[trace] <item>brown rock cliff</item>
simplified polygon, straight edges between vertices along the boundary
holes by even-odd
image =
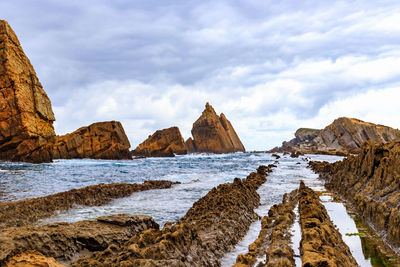
[[[197,121],[193,123],[192,133],[194,141],[194,147],[196,152],[226,153],[242,151],[243,153],[245,149],[234,129],[231,124],[226,118],[224,114],[220,116],[217,115],[212,106],[207,103],[205,109],[202,114]]]
[[[106,122],[98,122],[86,127],[82,127],[72,133],[61,136],[57,136],[53,149],[54,158],[59,159],[84,158],[103,159],[133,159],[130,150],[129,152],[130,143],[120,122],[116,121],[110,121]]]
[[[54,116],[49,98],[43,89],[29,60],[23,50],[16,35],[6,21],[0,19],[0,127],[0,160],[23,161],[38,163],[43,162],[50,162],[52,159],[52,144],[55,134],[53,126]]]
[[[172,157],[176,154],[182,155],[187,153],[186,145],[178,127],[172,127],[165,129],[156,131],[153,135],[150,136],[133,151],[133,156],[158,157]]]

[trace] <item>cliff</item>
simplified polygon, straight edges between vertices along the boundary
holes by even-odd
[[[16,35],[6,21],[0,19],[0,131],[0,160],[23,161],[38,163],[43,162],[50,162],[52,159],[52,143],[54,140],[55,134],[53,126],[53,121],[55,120],[50,101],[47,95],[37,77],[34,69],[22,48]]]
[[[82,127],[72,133],[61,136],[57,136],[53,149],[54,158],[61,159],[82,158],[105,159],[132,159],[131,153],[129,150],[130,144],[121,123],[116,121],[110,121],[106,122],[98,122],[86,127]]]
[[[363,143],[360,153],[356,156],[350,156],[342,161],[330,164],[326,162],[310,162],[310,165],[314,171],[320,174],[320,177],[326,181],[326,187],[340,195],[353,205],[363,218],[372,225],[376,232],[384,237],[398,253],[400,249],[400,177],[400,139],[387,144],[370,141]]]
[[[192,129],[193,141],[195,152],[227,153],[240,151],[244,152],[245,149],[234,129],[231,123],[227,119],[223,113],[220,117],[217,115],[212,106],[207,103],[205,109],[200,117],[194,123]]]
[[[176,154],[187,154],[186,146],[183,138],[178,127],[172,127],[165,129],[156,131],[153,135],[150,136],[133,151],[133,156],[158,157],[172,157]]]
[[[298,151],[304,153],[340,154],[344,155],[350,153],[359,153],[362,142],[370,140],[382,143],[387,143],[400,138],[400,131],[390,127],[367,122],[352,118],[340,117],[322,130],[306,129],[300,129],[296,131],[295,138],[288,142],[283,142],[282,147],[277,150],[283,151]]]

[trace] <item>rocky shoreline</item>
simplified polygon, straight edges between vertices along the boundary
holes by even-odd
[[[386,144],[382,144],[370,141],[363,144],[359,155],[349,157],[339,162],[334,163],[320,162],[310,162],[310,167],[319,174],[322,179],[326,181],[326,187],[340,195],[344,199],[350,203],[360,214],[363,219],[370,223],[377,233],[388,242],[395,251],[400,252],[400,190],[400,141],[396,141]]]
[[[125,183],[103,184],[94,185],[78,189],[74,189],[64,192],[42,197],[11,202],[0,202],[0,228],[27,225],[35,223],[39,220],[50,216],[56,211],[68,210],[75,205],[96,206],[104,205],[114,199],[128,196],[135,192],[154,189],[162,189],[169,188],[175,184],[179,184],[179,182],[174,182],[162,180],[156,180],[152,181],[146,181],[141,184],[129,184]]]

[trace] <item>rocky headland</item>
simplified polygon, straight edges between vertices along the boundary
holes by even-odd
[[[400,139],[386,144],[369,141],[362,144],[360,153],[356,156],[351,156],[341,161],[335,163],[319,162],[310,162],[311,168],[320,175],[321,178],[326,181],[326,187],[335,192],[348,201],[371,226],[390,244],[395,251],[400,252],[400,147]]]
[[[116,121],[109,121],[105,122],[98,122],[85,127],[82,127],[71,133],[56,137],[56,141],[53,147],[53,155],[55,159],[87,158],[98,159],[133,159],[130,150],[129,152],[130,143],[120,122]]]
[[[188,146],[188,153],[197,152],[224,153],[239,152],[237,151],[245,152],[245,149],[243,145],[230,122],[223,113],[219,117],[216,113],[212,106],[208,103],[206,103],[205,109],[197,120],[193,124],[192,130],[193,140],[189,139],[185,142]]]
[[[25,54],[15,33],[6,21],[0,19],[0,131],[0,160],[34,162],[32,163],[49,162],[52,160],[52,145],[55,135],[53,124],[55,118],[52,109],[50,100],[47,95],[37,77],[35,71],[28,58]]]
[[[352,118],[340,117],[322,130],[303,128],[301,128],[295,132],[295,138],[287,142],[283,142],[281,147],[270,150],[273,152],[292,152],[294,151],[302,153],[319,154],[344,155],[360,153],[361,144],[365,141],[371,140],[382,143],[387,143],[400,138],[400,130],[385,126],[359,120]]]
[[[187,154],[187,150],[186,145],[178,127],[173,127],[157,131],[150,136],[133,151],[133,155],[139,157],[172,157],[176,154],[180,155]]]

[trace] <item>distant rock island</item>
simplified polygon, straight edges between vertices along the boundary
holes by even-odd
[[[37,163],[42,162],[50,162],[52,159],[52,142],[55,136],[53,125],[55,119],[50,100],[47,95],[37,77],[34,69],[24,52],[15,33],[6,21],[0,19],[0,87],[1,91],[0,98],[0,160],[20,161],[24,161]]]
[[[223,113],[219,117],[216,113],[212,106],[208,103],[206,103],[205,109],[197,120],[193,123],[192,132],[193,138],[189,137],[185,143],[178,127],[173,127],[166,129],[156,131],[153,135],[150,136],[133,151],[133,155],[139,157],[172,157],[176,154],[180,155],[184,154],[201,152],[206,153],[219,153],[245,152],[245,149],[243,145],[230,122]]]
[[[155,133],[150,136],[143,142],[133,151],[133,155],[139,157],[172,157],[176,154],[180,155],[187,154],[187,149],[183,138],[178,127],[172,127],[165,129],[156,131]]]
[[[342,117],[335,120],[328,126],[321,130],[305,128],[298,129],[295,134],[295,138],[287,142],[283,142],[281,147],[270,150],[276,152],[289,152],[312,153],[344,155],[351,153],[359,153],[361,145],[364,141],[372,140],[381,143],[387,143],[400,138],[400,130],[394,129],[390,127],[363,121],[358,119]]]
[[[87,158],[100,159],[131,159],[132,157],[130,150],[129,152],[130,143],[120,122],[116,121],[110,121],[106,122],[100,122],[92,124],[86,127],[82,127],[72,133],[56,137],[56,141],[53,148],[53,155],[55,159]]]

